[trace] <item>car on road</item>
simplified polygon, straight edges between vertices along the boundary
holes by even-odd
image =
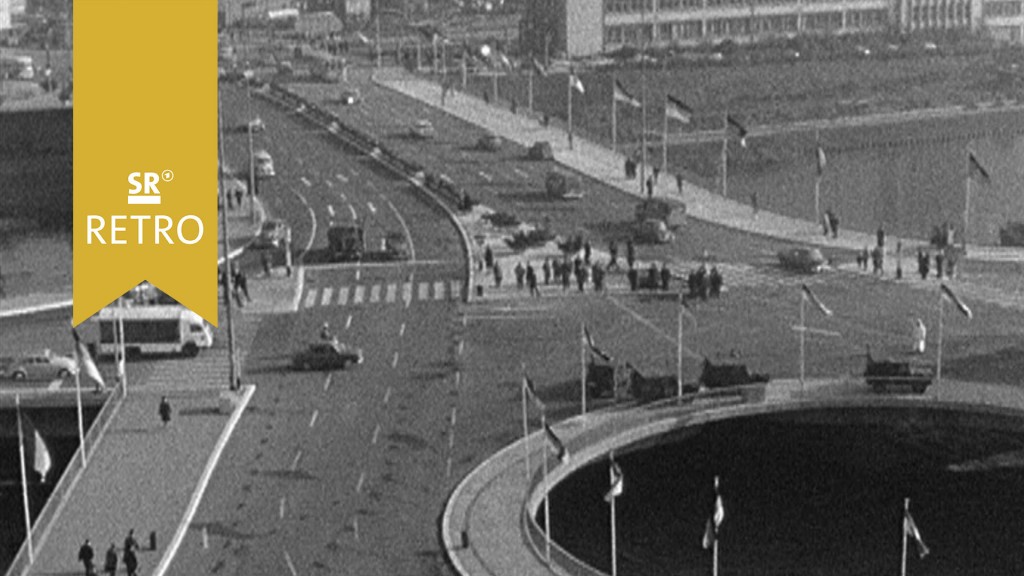
[[[263,132],[266,128],[265,124],[261,118],[258,117],[253,120],[249,122],[247,126],[254,132]]]
[[[338,99],[338,103],[345,105],[354,105],[362,101],[361,95],[359,90],[354,88],[342,91]]]
[[[291,235],[290,229],[284,221],[276,219],[270,219],[264,222],[258,234],[252,243],[252,247],[257,249],[270,248],[279,248],[290,241]]]
[[[270,154],[265,150],[259,150],[253,154],[255,165],[255,173],[257,177],[263,178],[276,176],[276,172],[274,168],[273,160]]]
[[[74,374],[77,370],[77,362],[72,358],[55,354],[48,349],[40,353],[4,359],[0,359],[0,376],[16,380],[52,380],[66,377]]]
[[[484,151],[495,152],[501,149],[503,142],[501,138],[494,134],[487,134],[481,137],[480,137],[477,143],[477,149]]]
[[[413,123],[413,124],[410,128],[410,136],[420,139],[430,139],[436,136],[436,132],[431,122],[425,119],[420,119]]]
[[[310,343],[306,348],[295,353],[292,360],[292,367],[298,370],[325,370],[344,369],[353,364],[360,364],[364,361],[362,351],[358,348],[348,346],[334,340],[330,341],[321,341]]]
[[[777,254],[781,267],[791,270],[804,273],[817,273],[823,270],[827,262],[821,251],[816,248],[802,247],[797,247],[780,250]]]

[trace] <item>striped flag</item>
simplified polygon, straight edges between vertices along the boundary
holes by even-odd
[[[802,284],[801,287],[804,299],[808,300],[826,316],[832,316],[833,312],[823,304],[809,288],[806,284]]]
[[[33,462],[33,467],[36,472],[40,474],[41,478],[41,482],[45,483],[47,475],[52,466],[52,459],[48,447],[37,429],[33,426],[34,439]]]
[[[613,84],[613,100],[624,103],[635,108],[640,108],[642,103],[638,100],[626,90],[617,79]]]
[[[693,110],[681,101],[671,95],[666,95],[666,104],[665,113],[668,118],[673,119],[685,124],[690,124],[692,120]]]
[[[819,145],[816,149],[817,170],[817,174],[819,177],[822,176],[827,163],[827,160],[824,148]]]
[[[624,476],[620,468],[616,462],[612,459],[610,466],[610,488],[604,496],[604,500],[609,503],[610,503],[616,498],[622,495],[624,488]]]
[[[588,346],[592,353],[607,362],[612,362],[612,357],[596,346],[593,341],[588,329],[585,324],[583,328],[584,336],[584,343]]]
[[[904,509],[904,528],[905,534],[913,539],[917,547],[920,558],[924,558],[930,551],[924,542],[921,534],[909,510],[910,509]]]
[[[991,180],[988,172],[981,164],[973,152],[968,152],[969,172],[969,177],[979,177],[980,180],[987,183]]]
[[[747,147],[746,136],[747,138],[748,133],[747,129],[734,118],[730,115],[726,114],[727,123],[731,130],[734,131],[739,140],[741,146],[745,148]]]
[[[101,387],[105,387],[105,383],[96,365],[88,351],[85,345],[81,340],[76,329],[72,326],[72,332],[76,345],[75,351],[77,363],[80,370],[84,370],[86,375]]]
[[[563,465],[569,462],[570,455],[563,442],[554,433],[549,424],[545,423],[544,426],[545,434],[552,448],[555,452],[559,460]]]
[[[540,76],[544,77],[548,77],[548,71],[535,57],[531,59],[531,64],[534,72]]]
[[[524,371],[523,376],[523,385],[528,395],[536,405],[542,412],[545,411],[545,406],[538,395],[534,383]]]
[[[570,72],[569,76],[569,80],[570,86],[581,94],[584,94],[585,92],[584,86],[578,76],[576,76],[574,72]]]
[[[965,315],[969,319],[973,319],[973,314],[971,310],[944,282],[941,286],[942,295],[953,303],[961,313]]]
[[[716,497],[712,514],[707,520],[706,527],[703,539],[703,545],[704,549],[710,549],[716,541],[719,529],[725,518],[725,513],[724,504],[719,489],[719,477],[715,476],[715,489]]]

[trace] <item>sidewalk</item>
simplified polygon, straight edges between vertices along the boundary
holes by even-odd
[[[473,96],[460,92],[452,92],[447,97],[444,111],[527,148],[539,140],[551,143],[556,161],[602,182],[625,194],[641,198],[638,180],[625,178],[622,169],[626,157],[580,136],[574,136],[574,147],[570,151],[564,128],[544,127],[534,118],[524,113],[514,114],[506,107],[492,106]],[[871,270],[860,271],[853,259],[854,254],[877,243],[874,234],[841,229],[837,239],[824,236],[820,224],[760,210],[755,216],[750,206],[684,182],[681,194],[673,178],[661,178],[654,191],[654,196],[685,202],[689,217],[748,233],[795,243],[800,245],[846,251],[850,256],[848,260],[836,264],[835,268],[846,273],[871,274]],[[894,248],[902,243],[902,283],[922,288],[935,288],[938,284],[933,263],[930,277],[923,281],[917,273],[916,252],[918,247],[925,247],[925,241],[888,235],[881,279],[895,280],[898,259]],[[383,86],[433,106],[440,106],[440,89],[438,85],[400,69],[387,69],[376,74],[373,80]],[[1012,286],[993,286],[960,278],[955,280],[964,296],[1003,306],[1024,309],[1024,293]],[[1024,248],[967,245],[967,260],[971,262],[997,262],[1024,263]],[[515,285],[513,270],[516,262],[531,260],[539,275],[543,257],[561,255],[550,247],[523,256],[504,249],[500,259],[504,275],[503,286]],[[464,221],[472,237],[485,236],[485,243],[494,249],[505,248],[499,232],[480,230],[478,224]],[[682,271],[697,263],[669,262],[674,274],[682,276]],[[475,283],[491,288],[494,281],[489,277],[480,276]],[[594,256],[600,261],[606,261],[607,255]],[[620,245],[620,260],[625,256]],[[730,281],[726,273],[726,287]]]
[[[18,295],[0,297],[0,319],[71,307],[72,303],[72,285],[62,286],[33,286],[28,290],[20,291]],[[266,216],[262,203],[257,198],[255,208],[255,222],[247,209],[229,212],[228,219],[231,232],[229,243],[232,247],[231,254],[233,258],[243,251],[247,242],[258,233]],[[52,267],[60,266],[72,270],[71,250],[68,250],[66,262],[55,263],[49,260],[46,265]],[[218,259],[223,258],[222,246],[218,238]],[[220,232],[220,216],[218,212],[218,231]],[[5,275],[12,273],[5,268]]]

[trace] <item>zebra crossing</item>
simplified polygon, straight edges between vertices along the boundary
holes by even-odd
[[[315,307],[340,306],[355,306],[379,304],[410,304],[414,301],[426,302],[431,301],[454,301],[461,300],[463,287],[461,280],[436,280],[412,282],[372,282],[374,283],[337,286],[314,286],[305,288],[301,307],[307,309]]]

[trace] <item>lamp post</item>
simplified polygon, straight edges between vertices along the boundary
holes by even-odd
[[[235,347],[231,297],[233,280],[230,271],[230,262],[229,231],[226,206],[226,200],[221,200],[221,223],[222,231],[221,236],[224,255],[224,289],[228,334],[229,358],[229,389],[235,390],[240,380]],[[220,161],[218,163],[218,175],[221,192],[226,194],[223,165],[224,159],[224,148],[223,125],[220,97],[218,93],[218,121]]]

